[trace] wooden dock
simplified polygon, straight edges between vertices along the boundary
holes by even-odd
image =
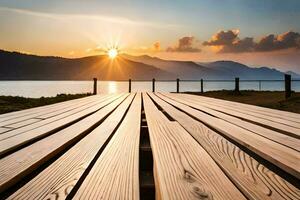
[[[167,93],[126,93],[118,94],[97,95],[41,107],[0,115],[0,199],[149,199],[269,199],[300,199],[300,115],[293,113],[194,95]]]

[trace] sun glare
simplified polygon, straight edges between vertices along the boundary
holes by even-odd
[[[118,50],[115,48],[110,49],[108,51],[108,55],[110,59],[112,59],[116,58],[118,54]]]

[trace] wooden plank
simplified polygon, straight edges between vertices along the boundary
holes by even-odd
[[[162,199],[246,199],[242,194],[227,177],[208,154],[191,136],[185,129],[176,122],[171,122],[156,108],[154,104],[147,95],[143,95],[144,105],[145,112],[149,130],[150,140],[155,166],[155,179],[156,191],[159,191],[158,197]]]
[[[69,104],[65,104],[58,106],[53,107],[43,110],[39,112],[34,113],[30,115],[20,116],[22,117],[17,117],[7,120],[0,122],[0,126],[6,126],[8,127],[12,125],[15,126],[13,124],[22,122],[23,124],[27,123],[22,121],[24,121],[29,120],[33,118],[38,118],[43,119],[63,113],[71,110],[75,108],[89,104],[97,101],[100,99],[107,98],[107,96],[101,96],[101,97],[90,99],[82,100],[79,102],[70,102]]]
[[[253,105],[249,104],[236,102],[210,97],[200,96],[196,96],[207,101],[211,101],[220,102],[229,106],[238,106],[245,110],[251,111],[264,114],[271,116],[277,117],[285,119],[289,119],[291,121],[298,122],[299,124],[300,120],[298,116],[299,114],[291,112],[274,109],[263,107]],[[188,97],[194,96],[196,95],[188,95]]]
[[[33,121],[36,120],[35,122],[41,121],[41,120],[53,117],[58,117],[58,115],[62,114],[66,115],[69,112],[73,112],[76,108],[77,110],[83,108],[81,107],[86,107],[91,106],[98,102],[99,102],[100,99],[103,100],[108,98],[110,97],[105,96],[103,97],[96,100],[94,98],[92,101],[90,100],[86,102],[82,102],[74,105],[65,105],[68,107],[57,108],[53,109],[53,108],[48,110],[42,111],[46,113],[36,113],[32,115],[28,115],[14,119],[2,122],[0,124],[6,127],[12,127],[15,129],[24,126],[28,125],[33,124]]]
[[[188,103],[188,105],[192,107],[197,109],[224,120],[228,122],[248,130],[253,132],[253,133],[257,134],[274,141],[282,145],[284,145],[295,150],[300,151],[299,139],[297,139],[288,135],[283,134],[266,128],[260,126],[232,116],[224,113],[223,112],[219,112],[208,107],[202,106],[202,105],[184,97],[179,95],[174,95],[166,94],[164,95],[170,98],[179,99],[189,102]]]
[[[192,99],[200,103],[204,103],[206,104],[218,106],[223,108],[228,109],[235,111],[241,112],[245,114],[248,114],[255,117],[269,120],[275,122],[287,125],[292,127],[297,128],[300,130],[300,123],[298,122],[291,121],[281,117],[276,117],[270,116],[264,113],[259,113],[248,110],[243,109],[243,106],[240,107],[242,108],[235,106],[237,105],[227,105],[225,101],[225,103],[221,101],[214,101],[212,100],[208,101],[201,98],[195,97],[191,98],[188,99]],[[299,117],[300,119],[300,115],[299,113]]]
[[[113,137],[101,155],[76,193],[73,199],[139,199],[139,140],[140,136],[141,102],[141,95],[137,94],[125,118]]]
[[[281,131],[293,137],[300,139],[300,129],[298,128],[277,122],[267,119],[258,117],[248,114],[244,113],[241,111],[225,108],[221,105],[213,105],[206,103],[200,102],[196,102],[199,104],[228,114],[231,115],[238,117],[245,120],[249,121],[265,126],[271,127]],[[189,98],[189,101],[193,100],[191,99],[193,98]]]
[[[79,140],[87,134],[89,130],[99,125],[102,119],[109,115],[124,99],[128,95],[123,95],[122,97],[117,99],[106,106],[99,110],[95,113],[68,127],[56,133],[51,135],[28,146],[5,157],[0,160],[0,192],[6,189],[21,180],[23,177],[32,172],[38,167],[52,158],[60,152],[75,142]]]
[[[58,103],[52,104],[49,105],[32,108],[19,111],[12,112],[3,114],[0,115],[0,122],[16,118],[25,116],[26,115],[31,115],[35,113],[39,113],[50,108],[54,108],[59,106],[63,106],[73,102],[78,102],[85,101],[89,99],[95,99],[99,98],[96,96],[91,96],[87,97],[76,99],[66,101]]]
[[[55,112],[47,113],[43,114],[36,117],[43,119],[52,118],[50,117],[56,116],[62,113],[70,111],[79,107],[81,107],[89,104],[93,104],[94,102],[98,102],[99,100],[100,99],[94,99],[92,100],[83,102],[74,104],[75,105],[69,105],[67,108],[54,111]],[[104,95],[106,96],[101,96],[100,100],[101,99],[103,100],[104,98],[106,99],[111,97],[111,95]]]
[[[31,124],[33,124],[33,123],[41,121],[43,119],[32,118],[31,119],[27,119],[29,120],[22,121],[15,123],[5,126],[6,127],[15,129],[18,128]]]
[[[0,134],[3,133],[7,132],[8,131],[13,130],[10,128],[4,127],[0,127]]]
[[[110,137],[114,130],[121,121],[134,96],[133,94],[132,94],[102,123],[96,128],[65,153],[49,166],[8,198],[9,199],[50,199],[54,198],[59,199],[65,199],[69,194],[82,176],[85,171],[95,157]],[[47,184],[40,184],[45,183]]]
[[[299,114],[290,112],[273,109],[263,107],[247,104],[236,102],[219,99],[210,97],[199,96],[193,95],[187,95],[186,93],[186,97],[189,98],[196,98],[196,99],[205,101],[211,103],[211,102],[224,104],[225,105],[231,108],[233,107],[237,107],[241,110],[249,111],[252,113],[257,113],[262,114],[266,116],[269,116],[283,119],[288,120],[292,122],[297,122],[298,124],[300,123]]]
[[[30,131],[34,129],[38,128],[56,121],[58,121],[67,117],[75,114],[87,109],[91,109],[93,107],[97,106],[97,104],[101,103],[101,102],[109,100],[111,98],[115,98],[115,96],[111,96],[113,97],[105,97],[100,99],[92,104],[89,104],[72,110],[72,111],[64,113],[58,116],[44,120],[43,120],[38,123],[37,123],[20,128],[14,130],[6,134],[1,135],[0,137],[0,141],[1,141],[19,134],[21,134],[25,132]]]
[[[220,135],[203,124],[180,111],[156,96],[157,95],[150,94],[151,98],[166,112],[186,129],[212,157],[219,166],[227,175],[239,188],[244,194],[244,195],[250,199],[271,199],[275,200],[286,199],[300,199],[300,190],[295,187],[266,167],[258,162],[235,145]]]
[[[300,177],[300,153],[295,150],[279,144],[275,142],[242,128],[215,117],[194,109],[184,104],[189,104],[189,102],[179,99],[173,100],[169,98],[164,97],[164,99],[173,105],[188,113],[196,118],[205,124],[213,128],[219,132],[225,135],[248,149],[253,152],[277,166],[283,170],[299,179]]]
[[[106,100],[86,109],[82,108],[82,110],[76,113],[70,115],[70,114],[65,117],[61,115],[59,120],[53,121],[53,118],[50,118],[52,121],[44,120],[31,125],[34,127],[30,125],[11,131],[7,132],[0,135],[1,140],[0,141],[0,155],[4,154],[17,148],[18,147],[31,141],[47,135],[54,131],[58,130],[59,128],[64,127],[69,124],[90,114],[98,110],[104,106],[110,103],[114,100],[120,97],[122,95],[116,95],[114,98]],[[44,125],[38,126],[40,122]],[[10,137],[7,137],[7,133],[8,133]],[[13,132],[13,137],[12,135]]]

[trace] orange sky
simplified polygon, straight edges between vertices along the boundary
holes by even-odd
[[[215,2],[206,0],[200,1],[192,0],[187,3],[183,1],[121,1],[114,0],[100,3],[92,0],[87,3],[78,0],[70,1],[61,1],[57,0],[49,1],[33,1],[1,0],[0,5],[0,49],[43,55],[51,55],[67,57],[81,57],[102,54],[104,49],[117,45],[122,53],[138,55],[147,54],[165,59],[182,60],[190,60],[202,62],[220,60],[233,60],[253,66],[264,66],[275,67],[283,71],[292,70],[300,73],[300,27],[296,19],[300,19],[300,5],[299,1],[290,0],[285,4],[278,0],[266,1],[255,0],[246,2],[231,0],[222,5]]]

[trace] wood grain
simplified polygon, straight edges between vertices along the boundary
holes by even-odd
[[[143,95],[144,105],[149,131],[150,139],[153,155],[155,162],[155,179],[156,187],[159,192],[158,196],[162,199],[245,199],[241,192],[236,188],[205,150],[196,142],[186,130],[176,122],[169,121],[155,106],[147,95]]]
[[[96,105],[99,104],[99,103],[109,99],[109,97],[104,97],[102,98],[90,105],[81,106],[81,107],[74,109],[71,111],[49,119],[41,121],[38,123],[33,124],[29,126],[23,127],[15,130],[9,133],[1,135],[0,137],[0,141],[11,137],[34,129],[50,123],[59,120],[77,113],[83,110],[87,109]]]
[[[168,98],[168,102],[186,112],[190,114],[202,122],[206,124],[240,144],[248,149],[253,152],[277,166],[283,170],[300,179],[300,153],[297,151],[287,147],[279,144],[273,141],[242,128],[218,118],[212,116],[202,112],[194,109],[184,104],[189,104],[189,102],[180,99],[172,100]]]
[[[94,95],[92,96],[87,97],[71,100],[62,102],[49,105],[32,108],[19,111],[12,112],[3,114],[0,115],[0,122],[6,121],[17,118],[22,117],[29,115],[38,114],[46,110],[54,108],[58,108],[62,106],[64,107],[64,106],[74,102],[75,103],[83,101],[86,101],[90,99],[95,99],[100,98],[98,97],[103,95]]]
[[[286,115],[284,119],[282,116],[278,116],[274,117],[275,116],[269,116],[268,114],[264,113],[252,112],[254,111],[246,109],[248,110],[243,109],[244,105],[235,105],[237,104],[230,105],[230,104],[220,100],[216,101],[213,99],[202,99],[202,96],[195,96],[195,94],[192,98],[190,94],[188,98],[184,95],[187,99],[192,99],[195,100],[200,103],[205,103],[212,106],[216,106],[226,110],[230,112],[236,113],[237,112],[243,114],[249,118],[248,120],[262,119],[265,120],[272,122],[272,125],[276,124],[276,123],[284,125],[286,125],[281,127],[286,127],[284,126],[295,128],[290,130],[296,130],[300,131],[300,123],[293,120],[289,120],[285,118],[289,118]],[[292,113],[293,116],[298,115],[298,119],[300,116],[300,114]],[[254,121],[257,122],[257,121],[258,120]],[[248,117],[250,116],[251,118]]]
[[[224,120],[228,122],[248,130],[259,135],[274,141],[282,145],[286,146],[295,150],[300,151],[299,139],[292,137],[288,135],[277,132],[260,126],[232,116],[215,110],[208,107],[203,106],[202,104],[198,104],[193,101],[194,100],[188,99],[187,99],[179,95],[166,94],[164,95],[171,98],[173,97],[189,102],[188,106],[189,105],[197,109]]]
[[[127,114],[122,123],[105,149],[93,167],[75,195],[73,199],[132,199],[130,200],[139,199],[139,149],[141,114],[141,95],[137,94]]]
[[[25,126],[31,124],[41,121],[43,119],[31,118],[23,121],[22,121],[11,124],[6,125],[5,127],[11,128],[14,129]]]
[[[11,128],[1,127],[0,128],[0,134],[4,133],[8,131],[13,130]]]
[[[249,115],[252,117],[259,118],[257,119],[262,119],[281,124],[295,128],[299,130],[300,130],[300,123],[281,118],[282,117],[275,117],[260,113],[257,113],[255,112],[242,109],[236,106],[229,106],[221,102],[217,102],[211,101],[208,102],[198,98],[190,98],[188,99],[192,99],[200,103],[205,103],[206,105],[217,106],[224,109],[233,111],[240,112],[247,115],[247,116]],[[255,118],[252,118],[249,120],[253,119]],[[300,118],[300,113],[299,116]]]
[[[0,135],[0,155],[1,155],[14,149],[33,140],[33,139],[37,139],[50,133],[61,127],[63,127],[69,124],[98,110],[104,106],[110,103],[114,100],[120,97],[120,95],[117,95],[113,98],[111,98],[95,104],[96,105],[86,108],[82,107],[80,111],[72,114],[69,112],[65,117],[60,115],[61,118],[55,121],[52,117],[51,121],[45,120],[27,126],[11,131],[4,133]]]
[[[26,125],[26,121],[28,121],[27,125],[28,124],[31,124],[30,120],[38,118],[40,119],[44,119],[59,115],[60,114],[65,113],[79,107],[90,104],[97,101],[102,98],[106,98],[106,96],[102,96],[104,97],[98,97],[98,98],[82,100],[79,102],[74,102],[67,104],[50,108],[37,113],[34,113],[30,115],[26,115],[21,117],[16,117],[12,119],[1,122],[0,121],[0,126],[12,127],[17,128]],[[17,124],[19,124],[20,122],[21,126]]]
[[[9,197],[8,199],[65,199],[81,177],[96,155],[121,121],[135,94],[132,94],[102,123],[90,133],[60,157],[48,167],[40,173],[33,179]],[[48,183],[46,184],[40,184],[42,183]]]
[[[230,178],[249,199],[271,199],[275,200],[286,199],[300,199],[300,190],[295,187],[266,167],[258,162],[235,145],[230,142],[220,135],[203,124],[175,108],[161,99],[157,97],[162,95],[157,95],[150,94],[150,95],[158,105],[162,107],[166,112],[186,129],[199,143],[203,147]]]
[[[242,110],[249,111],[253,113],[258,113],[262,114],[266,116],[270,116],[283,119],[288,120],[292,122],[296,122],[300,123],[299,114],[291,112],[274,109],[267,108],[253,105],[236,102],[224,100],[219,99],[215,98],[201,96],[197,96],[204,100],[208,102],[214,102],[223,104],[228,106],[229,107],[237,107],[241,109]],[[194,96],[196,95],[185,95],[187,99],[188,98],[193,98],[192,96],[196,97]]]
[[[117,107],[127,95],[124,96],[118,99],[117,99],[95,113],[68,127],[54,134],[49,136],[26,147],[12,154],[5,157],[0,160],[0,192],[19,181],[20,179],[36,169],[39,166],[47,161],[74,142],[80,139],[84,136],[90,128],[94,126]]]

